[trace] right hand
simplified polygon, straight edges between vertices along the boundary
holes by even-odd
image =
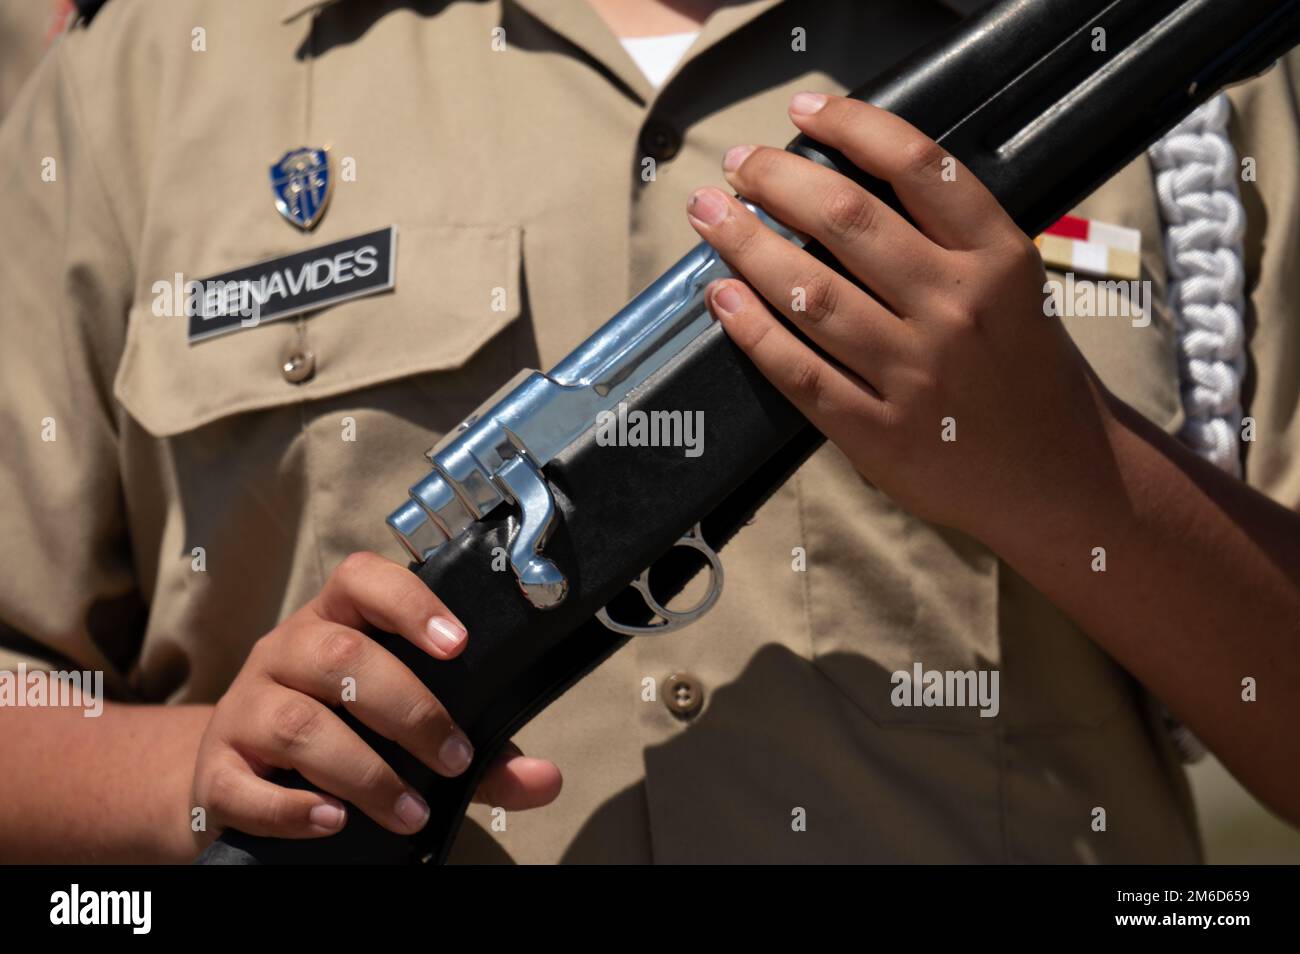
[[[281,838],[312,838],[336,834],[346,823],[344,799],[387,830],[408,835],[423,828],[430,814],[422,798],[329,707],[342,704],[362,723],[398,744],[439,774],[450,777],[464,773],[473,758],[471,744],[430,691],[399,660],[363,632],[367,626],[400,635],[439,660],[456,657],[466,645],[466,630],[445,606],[411,571],[372,553],[353,553],[336,568],[319,594],[255,644],[239,674],[216,707],[199,746],[190,804],[205,807],[208,822],[199,849],[228,826],[252,835]],[[546,805],[558,795],[562,778],[550,761],[527,758],[510,745],[487,770],[476,799],[514,810]],[[266,779],[274,769],[294,769],[322,791],[314,792],[284,788]],[[355,701],[344,701],[343,680],[355,678]]]

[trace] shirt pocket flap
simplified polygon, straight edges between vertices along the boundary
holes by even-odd
[[[114,394],[125,410],[155,437],[173,436],[230,415],[327,397],[417,374],[458,369],[521,314],[521,230],[516,227],[433,225],[398,229],[394,289],[324,307],[304,321],[294,317],[259,324],[190,344],[187,339],[188,318],[157,314],[152,300],[138,299],[132,309],[124,353],[114,381]],[[295,384],[284,365],[304,350],[311,353],[312,374]],[[267,256],[248,255],[248,263]]]

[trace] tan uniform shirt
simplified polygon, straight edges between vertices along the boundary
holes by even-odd
[[[683,212],[692,188],[721,181],[719,158],[731,144],[789,140],[785,103],[799,89],[843,90],[864,81],[957,16],[936,2],[739,3],[717,12],[672,78],[656,93],[586,2],[557,0],[432,4],[290,0],[112,0],[90,28],[61,39],[0,130],[0,426],[7,448],[0,479],[0,659],[105,669],[118,697],[144,702],[215,701],[256,639],[311,596],[345,554],[364,547],[401,559],[382,521],[427,468],[421,453],[521,366],[548,367],[696,241]],[[1199,853],[1185,782],[1145,695],[1092,642],[977,542],[912,519],[863,482],[833,447],[823,449],[726,549],[727,589],[710,617],[681,633],[633,641],[522,731],[521,746],[559,762],[567,784],[553,807],[507,817],[502,832],[476,807],[455,852],[460,859],[655,861],[1192,861]],[[1246,187],[1259,442],[1251,451],[1251,475],[1292,505],[1300,501],[1300,470],[1293,466],[1300,343],[1287,309],[1296,292],[1295,73],[1287,66],[1235,92],[1239,148],[1259,159],[1259,182]],[[189,345],[184,318],[154,316],[154,282],[205,276],[393,224],[399,227],[395,291]],[[1091,361],[1117,393],[1167,429],[1180,424],[1173,331],[1160,304],[1149,327],[1099,318],[1069,324]],[[304,235],[274,212],[266,171],[289,147],[329,145],[339,180],[321,225]],[[999,669],[1001,713],[983,720],[974,709],[893,707],[889,674],[917,662],[932,670]],[[1165,274],[1149,165],[1139,159],[1084,205],[1081,213],[1142,230],[1145,268],[1161,301]],[[656,689],[685,669],[707,699],[693,720],[675,718]],[[311,350],[315,375],[296,384],[282,373],[286,355]],[[45,156],[58,159],[55,182],[38,174]],[[1107,832],[1092,831],[1093,808],[1107,809]],[[791,51],[794,28],[806,30],[807,52]],[[640,177],[646,155],[658,159],[653,182]]]

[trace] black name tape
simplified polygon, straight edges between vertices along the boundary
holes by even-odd
[[[240,268],[186,284],[189,343],[273,321],[354,298],[391,289],[395,283],[395,251],[397,227],[393,226]]]

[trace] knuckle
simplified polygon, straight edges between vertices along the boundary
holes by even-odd
[[[434,696],[428,693],[420,693],[408,704],[400,720],[400,724],[407,730],[424,734],[442,727],[444,712],[443,708]]]
[[[919,137],[910,141],[904,148],[903,153],[904,171],[918,179],[929,179],[940,170],[949,153],[937,143],[927,137]]]
[[[248,661],[254,668],[263,670],[267,668],[270,661],[274,656],[277,643],[284,635],[283,627],[277,627],[255,640],[249,652]]]
[[[354,630],[340,627],[330,629],[318,638],[315,648],[315,661],[318,669],[323,675],[330,677],[354,674],[364,655],[366,644],[366,637]]]
[[[428,616],[432,615],[436,609],[434,597],[430,590],[413,575],[408,573],[403,579],[400,585],[395,586],[391,604],[394,616],[399,620],[410,620],[416,625],[422,624]]]
[[[912,394],[923,396],[930,396],[940,391],[940,376],[936,370],[928,366],[912,368],[909,375],[910,381],[910,390]]]
[[[952,295],[941,307],[939,316],[942,324],[952,333],[979,333],[983,320],[976,294],[970,294],[964,292]]]
[[[804,317],[811,324],[819,324],[834,315],[838,307],[839,293],[837,284],[831,276],[824,274],[817,274],[802,284],[806,291],[806,309]]]
[[[802,359],[792,370],[791,385],[795,393],[805,400],[816,400],[819,396],[822,389],[822,368],[815,360]]]
[[[866,192],[855,187],[843,187],[833,190],[824,202],[823,217],[827,230],[833,237],[845,242],[852,242],[862,237],[872,228],[877,216],[877,206]]]
[[[932,406],[930,402],[914,400],[906,403],[896,402],[890,406],[890,425],[886,430],[885,442],[889,453],[897,455],[901,463],[911,460],[918,435],[926,433],[925,429],[932,418]]]
[[[303,807],[285,791],[274,793],[263,806],[264,822],[271,831],[291,831],[305,827],[309,820]]]
[[[756,220],[749,218],[742,218],[733,217],[731,221],[731,257],[738,261],[747,261],[757,250],[759,241],[761,237],[761,228]]]
[[[756,354],[766,340],[773,327],[765,321],[752,321],[749,327],[736,334],[736,343],[740,345],[742,351],[748,352],[752,355]]]
[[[903,406],[897,403],[885,403],[880,412],[880,420],[881,426],[878,437],[881,442],[881,450],[888,453],[893,457],[902,458],[907,445],[907,435],[909,431],[909,416]]]
[[[302,747],[312,736],[319,722],[322,710],[303,697],[287,699],[277,705],[271,715],[270,724],[271,741],[280,751],[287,751]]]
[[[1041,275],[1044,271],[1043,259],[1039,250],[1032,239],[1020,232],[1008,241],[1005,253],[1009,264],[1016,274],[1035,275]]]
[[[897,461],[898,465],[905,466],[911,462],[913,455],[913,437],[916,432],[915,421],[915,413],[909,411],[899,403],[887,402],[879,408],[878,425],[874,438],[881,454],[889,454],[891,461]]]
[[[401,787],[394,775],[385,762],[376,755],[366,759],[359,769],[355,781],[360,791],[371,793],[382,792],[386,789]]]
[[[745,160],[740,168],[747,182],[758,184],[773,174],[782,158],[781,152],[766,146],[759,146]]]
[[[376,561],[380,560],[379,556],[367,551],[358,551],[349,554],[338,564],[332,575],[333,581],[347,585],[363,577],[373,569]]]
[[[219,815],[227,811],[235,801],[235,796],[240,784],[239,772],[232,766],[222,765],[212,770],[198,792],[198,801],[210,811]]]
[[[954,306],[951,318],[953,325],[960,331],[970,334],[978,334],[982,329],[984,321],[980,310],[975,304],[968,302],[960,302]]]
[[[752,355],[759,351],[772,328],[772,324],[767,321],[752,321],[744,323],[739,329],[733,329],[734,340],[742,350]]]

